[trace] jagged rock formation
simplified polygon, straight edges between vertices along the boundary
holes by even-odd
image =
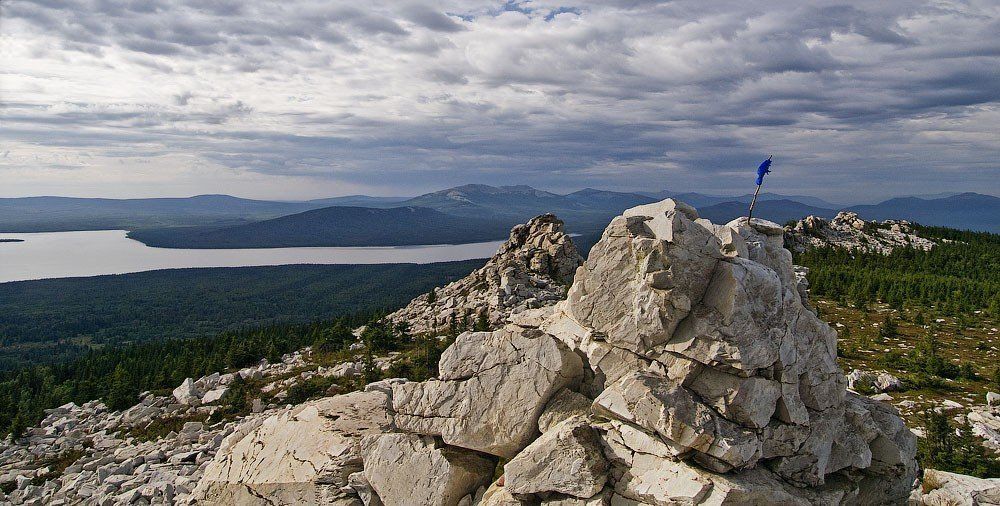
[[[340,428],[330,421],[299,433],[322,448],[326,441],[353,440],[350,459],[321,461],[322,472],[283,481],[244,500],[260,503],[313,502],[319,499],[295,491],[323,484],[340,503],[373,505],[436,504],[489,505],[556,504],[888,504],[905,502],[916,480],[915,439],[892,407],[846,392],[846,379],[835,363],[836,334],[804,304],[804,285],[793,269],[781,226],[761,220],[715,225],[699,218],[694,208],[669,200],[632,209],[613,220],[576,276],[566,300],[554,306],[520,311],[497,331],[463,333],[441,358],[439,379],[416,383],[398,379],[368,386],[368,392],[381,392],[377,416],[390,420],[384,435]],[[240,469],[255,469],[272,454],[288,455],[288,444],[259,429],[216,455],[211,468],[241,459]],[[274,420],[274,434],[293,432],[300,422],[292,415]],[[502,478],[487,487],[489,464],[507,458]],[[413,487],[401,489],[394,476]]]
[[[772,222],[736,220],[721,227],[699,219],[694,209],[670,200],[631,209],[612,221],[577,277],[568,297],[538,326],[586,355],[594,376],[586,390],[596,395],[593,410],[614,423],[601,426],[607,441],[624,441],[614,454],[617,495],[641,502],[670,496],[670,489],[651,491],[635,477],[636,455],[650,458],[640,445],[629,446],[629,439],[656,442],[657,468],[676,469],[684,489],[696,491],[687,501],[712,503],[783,498],[780,502],[837,502],[850,497],[865,497],[868,503],[905,500],[916,474],[915,439],[891,408],[846,392],[844,374],[836,367],[836,333],[804,305],[788,251],[782,247],[782,229]],[[774,497],[758,496],[762,482]],[[631,436],[626,438],[619,428],[626,426]]]
[[[515,226],[511,231],[509,239],[485,265],[468,276],[435,291],[433,297],[427,294],[418,297],[405,307],[387,316],[390,321],[407,323],[411,331],[416,333],[431,332],[447,329],[453,326],[459,330],[470,329],[484,315],[491,328],[504,324],[511,315],[527,309],[550,305],[562,299],[576,269],[583,261],[569,237],[565,234],[563,222],[550,213],[530,220],[527,224]]]
[[[809,216],[785,228],[786,246],[797,252],[810,248],[827,246],[853,250],[873,252],[887,254],[897,247],[907,247],[928,250],[934,247],[935,242],[917,235],[910,223],[904,220],[866,221],[862,219],[854,212],[842,211],[831,220],[815,216]]]

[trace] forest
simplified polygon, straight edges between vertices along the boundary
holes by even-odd
[[[37,365],[0,374],[0,433],[12,432],[16,434],[35,424],[44,416],[43,410],[70,402],[83,403],[93,399],[102,399],[111,409],[123,409],[136,403],[139,392],[175,387],[188,377],[199,377],[214,372],[249,366],[264,358],[275,362],[284,354],[318,342],[326,342],[330,335],[343,336],[343,329],[358,326],[371,319],[371,314],[359,314],[355,316],[345,316],[332,320],[296,325],[279,325],[250,330],[226,332],[212,337],[167,340],[107,348],[88,352],[79,358],[52,365]]]
[[[863,253],[831,248],[819,248],[795,255],[794,263],[810,268],[808,279],[812,293],[861,307],[879,300],[899,309],[906,303],[924,306],[933,306],[943,313],[953,315],[981,309],[995,316],[1000,315],[1000,234],[954,230],[945,228],[916,226],[919,236],[940,240],[940,244],[927,252],[912,248],[898,248],[890,254]]]
[[[341,265],[305,265],[167,270],[85,278],[66,278],[0,284],[0,372],[38,363],[58,363],[108,345],[120,345],[152,340],[203,337],[222,332],[280,324],[305,323],[345,314],[398,307],[431,288],[462,277],[482,265],[485,260],[425,264]]]

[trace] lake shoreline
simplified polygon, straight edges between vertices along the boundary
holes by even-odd
[[[46,279],[88,277],[174,269],[298,265],[426,264],[486,258],[493,256],[503,240],[453,245],[424,245],[390,246],[263,248],[225,249],[184,249],[151,247],[128,237],[126,230],[104,230],[99,231],[50,232],[11,234],[6,238],[18,241],[8,248],[0,249],[0,283]]]

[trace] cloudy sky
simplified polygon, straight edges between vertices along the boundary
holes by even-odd
[[[409,195],[463,183],[524,184],[562,192],[586,187],[731,193],[751,191],[754,166],[769,153],[776,155],[767,190],[811,194],[843,202],[869,201],[894,195],[960,191],[1000,194],[1000,1],[952,1],[805,2],[797,0],[648,2],[644,0],[483,2],[187,0],[2,0],[0,16],[0,196],[52,194],[121,197],[223,193],[262,198],[308,198],[346,194]]]

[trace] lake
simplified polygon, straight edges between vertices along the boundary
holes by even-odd
[[[229,267],[298,264],[367,264],[390,263],[429,263],[491,257],[504,241],[499,241],[454,245],[405,246],[391,247],[309,247],[254,249],[174,249],[149,247],[140,242],[127,238],[125,230],[105,230],[41,233],[0,233],[0,239],[19,239],[24,242],[0,242],[0,282],[53,278],[89,276],[147,271],[161,269],[203,267]]]

